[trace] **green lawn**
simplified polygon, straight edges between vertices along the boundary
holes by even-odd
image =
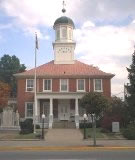
[[[41,136],[41,129],[37,129],[36,131],[38,132],[35,134],[34,133],[26,134],[12,133],[0,133],[0,139],[12,139],[10,140],[15,139],[39,139],[38,135],[37,137],[36,135],[40,134]],[[47,132],[47,130],[45,130],[45,135]]]
[[[101,139],[99,138],[104,139],[119,139],[124,137],[120,134],[112,133],[113,132],[107,133],[105,133],[101,132],[101,128],[96,128],[96,138],[97,138]],[[88,138],[92,138],[93,136],[93,129],[91,128],[86,128],[86,137]],[[84,133],[84,129],[80,129],[82,133],[83,135]]]
[[[34,133],[29,133],[31,134],[19,134],[15,136],[15,139],[38,139],[40,138],[36,137]]]

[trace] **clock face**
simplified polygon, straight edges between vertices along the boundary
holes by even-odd
[[[69,47],[62,47],[58,48],[58,53],[71,53],[71,48]]]

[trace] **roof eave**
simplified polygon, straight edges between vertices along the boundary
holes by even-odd
[[[114,77],[116,75],[113,74],[109,74],[111,75],[37,75],[37,78],[109,78],[110,79]],[[14,75],[17,79],[24,78],[34,78],[34,75],[23,75],[16,74]]]

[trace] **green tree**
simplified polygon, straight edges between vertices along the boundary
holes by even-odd
[[[100,117],[100,118],[102,117],[104,112],[109,108],[109,101],[103,94],[95,92],[91,92],[83,96],[81,100],[80,101],[80,105],[85,108],[87,114],[95,113],[96,117]]]
[[[110,102],[110,106],[106,113],[104,114],[101,125],[103,129],[104,128],[110,130],[111,130],[112,126],[112,122],[116,121],[120,122],[120,126],[122,127],[126,127],[128,123],[128,119],[127,110],[126,103],[123,101],[118,97],[114,96],[115,97],[111,97]]]
[[[132,56],[132,62],[129,68],[127,68],[128,74],[129,84],[126,86],[127,92],[128,93],[126,97],[127,106],[128,110],[127,108],[128,112],[126,113],[129,115],[130,119],[131,122],[135,123],[135,50]]]
[[[11,96],[16,96],[16,80],[14,76],[13,75],[13,74],[25,71],[26,68],[24,64],[20,64],[20,61],[15,55],[11,56],[5,54],[2,58],[1,56],[0,63],[0,81],[7,83],[8,83],[11,88]]]

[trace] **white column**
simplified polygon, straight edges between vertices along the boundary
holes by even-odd
[[[53,101],[51,97],[50,100],[50,115],[53,115],[53,105],[52,101]]]
[[[53,100],[54,99],[50,98],[50,108],[49,121],[49,128],[52,128],[53,120]]]
[[[78,98],[76,98],[75,101],[75,115],[79,115],[78,108]]]
[[[76,127],[78,130],[79,126],[79,116],[78,103],[78,98],[76,98],[75,101],[75,119]]]

